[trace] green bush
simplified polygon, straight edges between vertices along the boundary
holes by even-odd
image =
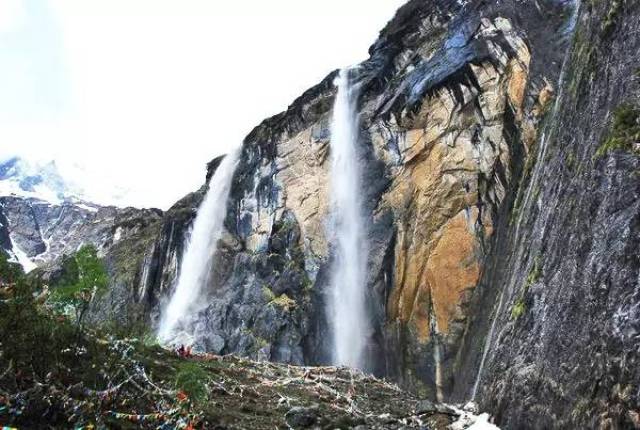
[[[287,294],[281,294],[280,296],[276,297],[269,302],[270,305],[274,305],[281,308],[287,312],[291,312],[297,305],[295,300],[291,299]]]
[[[63,314],[72,315],[77,326],[82,329],[85,315],[92,301],[106,292],[108,284],[108,277],[106,269],[101,261],[97,256],[97,249],[91,245],[84,245],[76,254],[63,260],[61,278],[56,282],[50,299],[50,303],[56,311]]]
[[[542,274],[540,260],[540,256],[536,256],[534,259],[534,263],[527,276],[525,283],[524,290],[525,295],[531,286],[536,282],[537,282]]]
[[[0,362],[4,368],[11,367],[14,371],[26,376],[30,374],[43,379],[49,371],[63,364],[69,362],[71,358],[67,352],[68,348],[80,348],[87,349],[87,345],[79,343],[74,328],[69,324],[58,320],[38,304],[44,290],[37,280],[28,279],[22,272],[19,266],[8,262],[5,254],[0,251],[0,287],[2,291],[2,300],[0,300],[0,331],[3,335],[0,341]]]
[[[7,254],[0,250],[0,286],[7,286],[16,282],[24,278],[24,274],[19,264],[9,262]]]
[[[208,399],[208,388],[207,384],[208,378],[207,373],[197,363],[185,361],[187,362],[180,363],[175,376],[175,384],[176,388],[185,392],[191,400],[197,403],[205,403]]]
[[[128,416],[151,415],[166,411],[163,428],[177,428],[195,420],[195,412],[192,408],[208,398],[207,373],[195,362],[187,362],[150,344],[148,337],[140,341],[120,340],[98,329],[81,330],[64,315],[56,314],[45,300],[48,291],[39,278],[25,275],[19,265],[8,262],[7,257],[0,249],[0,389],[1,394],[0,423],[15,428],[152,428],[137,421],[132,423]],[[100,277],[90,274],[101,270],[94,252],[85,251],[67,259],[68,276],[63,275],[66,285],[76,286],[77,290],[96,289],[95,285],[101,284]],[[186,392],[191,402],[174,399],[173,384]],[[164,376],[165,380],[154,379],[158,373]],[[158,388],[151,379],[167,388]],[[62,295],[58,299],[76,300]],[[112,407],[118,410],[118,414],[111,413]],[[153,429],[159,423],[153,421]]]
[[[520,296],[516,301],[511,309],[511,319],[517,319],[525,313],[526,309],[525,298],[531,286],[539,280],[542,274],[541,260],[540,255],[536,255],[534,259],[533,265],[529,271],[525,280],[523,287],[521,291]]]

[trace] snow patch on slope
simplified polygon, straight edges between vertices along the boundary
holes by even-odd
[[[12,244],[12,248],[9,252],[14,256],[9,260],[16,263],[21,265],[25,273],[28,273],[36,268],[37,266],[18,245],[11,239]]]
[[[461,409],[454,406],[450,406],[459,416],[456,422],[452,423],[449,427],[450,430],[500,430],[499,427],[489,422],[490,416],[488,413],[483,413],[476,415],[477,411],[477,407],[474,402],[469,402]]]
[[[93,202],[101,205],[126,206],[124,199],[128,191],[122,188],[109,183],[89,180],[91,174],[75,164],[61,164],[55,161],[41,162],[31,162],[18,157],[11,157],[0,161],[0,196],[15,196],[39,199],[55,205],[59,205],[64,202],[71,202],[77,204],[83,204],[85,209],[94,211],[98,209],[86,202]]]

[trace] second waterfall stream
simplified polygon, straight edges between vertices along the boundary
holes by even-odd
[[[361,170],[357,148],[359,124],[356,110],[357,92],[350,82],[350,68],[341,70],[336,80],[337,92],[335,99],[331,129],[331,216],[328,237],[334,248],[335,252],[331,274],[330,296],[328,314],[333,335],[333,363],[361,369],[366,367],[365,351],[369,328],[366,306],[366,276],[367,252],[362,211],[362,187]]]
[[[331,128],[331,148],[330,167],[331,207],[327,235],[333,251],[330,270],[329,298],[327,312],[332,335],[331,342],[333,364],[367,370],[366,348],[370,329],[366,303],[366,270],[368,253],[362,199],[362,171],[358,154],[358,138],[359,126],[356,105],[358,93],[350,81],[350,69],[342,69],[336,80],[337,91],[334,104]],[[200,336],[196,333],[197,319],[213,267],[217,244],[223,232],[228,200],[234,173],[238,164],[240,150],[236,150],[225,157],[211,179],[208,190],[200,206],[179,268],[177,284],[168,304],[163,311],[158,334],[159,341],[166,345],[195,344]]]
[[[210,181],[208,190],[199,208],[180,266],[178,274],[178,281],[173,294],[162,315],[158,335],[159,341],[167,345],[184,344],[192,344],[195,339],[194,326],[190,316],[196,314],[198,310],[198,303],[207,284],[213,267],[213,257],[217,250],[217,244],[223,232],[228,200],[234,173],[238,164],[241,150],[238,148],[224,157]]]

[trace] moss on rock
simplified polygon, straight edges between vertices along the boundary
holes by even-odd
[[[613,151],[618,150],[633,151],[638,152],[634,145],[640,142],[640,108],[629,104],[622,104],[614,111],[612,128],[610,132],[596,152],[594,158],[601,158]]]

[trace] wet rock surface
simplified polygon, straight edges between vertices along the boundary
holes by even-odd
[[[575,36],[568,54],[558,100],[535,150],[535,163],[523,178],[509,225],[496,240],[496,252],[479,288],[467,337],[469,379],[461,377],[458,386],[460,398],[469,395],[491,325],[495,322],[477,392],[480,405],[496,413],[498,422],[506,428],[638,428],[637,412],[640,407],[638,362],[640,289],[639,284],[640,265],[638,260],[640,199],[639,160],[631,145],[608,151],[602,150],[622,112],[640,104],[640,83],[637,52],[640,48],[640,5],[636,2],[582,2],[576,18]]]

